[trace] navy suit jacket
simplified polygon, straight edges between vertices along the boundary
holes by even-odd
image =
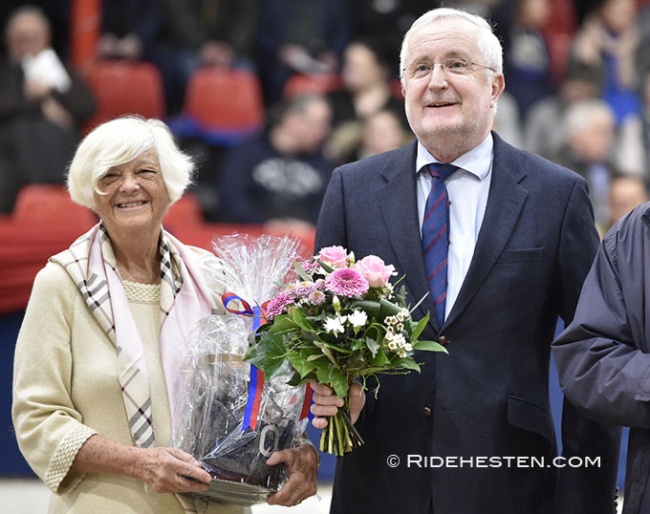
[[[440,327],[429,295],[414,314],[417,319],[429,311],[431,319],[423,338],[447,337],[449,354],[422,352],[416,358],[423,363],[420,374],[382,376],[377,399],[370,390],[358,427],[366,445],[338,460],[332,502],[332,513],[414,514],[444,514],[613,514],[619,439],[619,430],[586,420],[565,402],[563,420],[563,452],[565,456],[600,457],[601,468],[558,468],[550,462],[557,452],[548,389],[550,347],[559,315],[566,323],[572,318],[583,281],[593,260],[598,243],[586,182],[575,173],[527,152],[513,148],[494,134],[494,155],[489,200],[471,264],[457,299],[444,325]],[[395,265],[406,286],[412,306],[428,293],[416,205],[415,143],[405,147],[335,169],[324,200],[318,224],[316,248],[341,244],[360,258],[372,253]]]

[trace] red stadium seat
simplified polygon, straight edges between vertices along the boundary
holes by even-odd
[[[23,187],[18,194],[12,216],[12,220],[23,223],[47,224],[52,223],[77,227],[81,230],[88,229],[96,223],[97,219],[94,213],[88,209],[72,202],[64,186],[60,185],[40,184],[30,184]]]
[[[185,99],[181,124],[178,119],[170,124],[178,135],[199,135],[209,143],[222,144],[233,144],[262,126],[265,118],[259,81],[255,74],[249,71],[207,67],[195,72],[189,80]]]
[[[160,72],[153,64],[139,61],[105,60],[98,60],[84,70],[84,77],[97,102],[97,112],[87,123],[85,129],[89,130],[99,124],[119,116],[127,114],[137,114],[147,118],[163,118],[166,114],[163,85]]]
[[[203,218],[202,209],[199,201],[191,192],[186,192],[180,199],[171,206],[163,219],[163,225],[167,228],[173,231],[179,226],[196,225],[203,223]]]
[[[284,88],[284,97],[292,97],[301,94],[324,94],[328,92],[343,88],[341,77],[336,74],[312,74],[308,75],[302,74],[294,74],[287,81]]]

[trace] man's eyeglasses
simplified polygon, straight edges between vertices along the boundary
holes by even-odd
[[[432,63],[420,62],[414,64],[410,67],[404,70],[409,78],[423,78],[429,76],[436,64],[440,66],[443,72],[448,75],[466,75],[470,73],[475,66],[481,67],[491,71],[496,72],[493,68],[463,59],[455,58],[449,58],[437,63]]]

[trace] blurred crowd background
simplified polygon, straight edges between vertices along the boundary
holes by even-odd
[[[66,165],[79,139],[99,122],[127,112],[162,118],[169,124],[183,148],[196,158],[200,172],[192,192],[204,221],[272,226],[294,231],[312,230],[333,167],[405,144],[413,138],[405,118],[399,80],[398,57],[402,36],[416,17],[444,2],[425,0],[54,0],[29,3],[4,0],[0,9],[4,38],[0,61],[0,213],[12,215],[21,191],[31,184],[63,185]],[[503,43],[506,91],[499,103],[495,129],[511,144],[538,153],[572,169],[589,179],[597,224],[603,232],[619,216],[647,198],[650,156],[650,0],[449,0],[443,4],[482,14],[490,19]]]

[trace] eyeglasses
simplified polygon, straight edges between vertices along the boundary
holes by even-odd
[[[423,62],[419,62],[415,63],[408,68],[403,70],[409,78],[415,78],[417,79],[429,76],[436,64],[440,66],[442,71],[447,75],[455,75],[459,76],[469,74],[474,66],[482,67],[491,71],[496,72],[496,70],[488,66],[458,58],[449,58],[437,63]]]

